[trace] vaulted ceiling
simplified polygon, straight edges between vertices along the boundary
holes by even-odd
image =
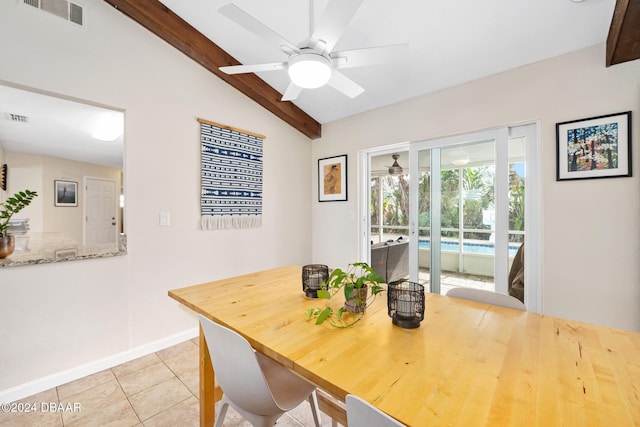
[[[335,47],[344,50],[403,43],[409,43],[409,53],[401,62],[343,70],[345,74],[364,88],[365,92],[352,100],[330,87],[303,91],[294,102],[280,100],[290,81],[285,70],[248,74],[228,75],[217,69],[221,66],[286,61],[287,56],[281,49],[241,27],[218,11],[230,0],[150,0],[143,2],[132,0],[104,0],[122,12],[312,139],[320,137],[322,124],[528,64],[607,41],[607,58],[603,58],[603,66],[640,58],[640,0],[556,0],[538,0],[534,2],[517,2],[506,0],[438,2],[421,0],[394,2],[379,0],[364,0]],[[330,0],[274,0],[267,2],[255,0],[235,0],[237,6],[295,45],[302,47]]]

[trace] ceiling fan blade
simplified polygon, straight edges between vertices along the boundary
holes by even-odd
[[[363,0],[331,0],[328,4],[310,39],[309,46],[325,52],[330,52],[343,34],[347,26],[363,2]]]
[[[255,72],[274,71],[285,69],[286,63],[282,62],[276,63],[270,63],[250,65],[240,65],[219,67],[220,70],[227,74],[238,74]]]
[[[258,36],[260,38],[278,47],[283,50],[288,54],[295,52],[299,52],[298,48],[262,23],[238,7],[234,4],[230,3],[218,9],[220,13],[227,17],[242,27]]]
[[[390,63],[400,63],[405,61],[409,54],[409,44],[394,45],[375,47],[336,52],[332,53],[331,57],[336,68],[340,69]]]
[[[350,98],[354,98],[364,92],[364,88],[363,88],[355,82],[347,77],[343,74],[335,69],[333,69],[331,77],[327,84],[337,90],[341,92]]]
[[[298,97],[302,90],[302,88],[296,85],[292,82],[291,82],[287,88],[281,100],[284,101],[289,101],[294,100]]]

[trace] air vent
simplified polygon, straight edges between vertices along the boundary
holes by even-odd
[[[25,5],[31,6],[50,13],[66,20],[82,26],[83,24],[83,7],[75,3],[65,0],[22,0]]]
[[[27,116],[16,114],[10,113],[6,113],[6,118],[11,121],[25,123],[29,122],[29,120]]]
[[[70,21],[79,25],[83,25],[83,8],[80,6],[74,3],[69,3],[69,19]]]

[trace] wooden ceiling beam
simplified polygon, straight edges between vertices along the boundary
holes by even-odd
[[[635,60],[640,58],[640,0],[617,0],[612,19],[607,40],[606,49],[606,67],[620,63]]]
[[[219,70],[220,66],[239,65],[238,61],[157,0],[140,1],[136,0],[104,0],[108,3],[171,45],[241,92],[311,139],[321,138],[321,125],[298,107],[289,101],[281,101],[281,94],[253,73],[230,75],[226,74]]]

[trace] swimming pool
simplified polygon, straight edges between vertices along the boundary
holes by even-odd
[[[464,243],[463,248],[463,253],[470,254],[493,255],[495,254],[495,248],[493,244],[475,243]],[[459,252],[459,243],[457,242],[442,241],[441,244],[442,251],[453,252]],[[430,249],[430,240],[419,240],[419,249]],[[509,256],[514,257],[520,245],[509,245]]]

